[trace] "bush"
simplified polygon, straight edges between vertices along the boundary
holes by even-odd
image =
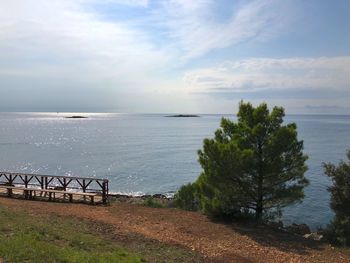
[[[186,185],[183,185],[175,195],[174,198],[174,202],[175,206],[189,211],[195,211],[199,210],[199,204],[197,195],[196,190],[196,185],[190,183]]]
[[[152,197],[148,197],[148,199],[147,197],[143,203],[143,205],[150,207],[157,208],[163,208],[166,206],[160,202]]]
[[[326,236],[330,242],[340,245],[345,246],[350,246],[350,152],[349,150],[347,155],[349,162],[347,163],[343,161],[338,164],[338,166],[329,163],[324,165],[324,169],[326,174],[332,179],[333,185],[328,189],[331,194],[331,208],[335,213],[335,217],[328,227],[326,231]]]
[[[337,217],[337,215],[327,227],[325,231],[324,230],[325,237],[329,242],[335,245],[348,246],[350,246],[350,217]]]

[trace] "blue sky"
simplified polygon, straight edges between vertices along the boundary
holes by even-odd
[[[327,114],[350,114],[350,1],[344,0],[236,0],[192,0],[12,0],[0,2],[0,111],[47,111],[150,112],[235,113],[240,99],[248,100],[256,104],[263,102],[284,106],[288,113]]]

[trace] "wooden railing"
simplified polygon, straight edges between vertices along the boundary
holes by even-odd
[[[107,179],[102,179],[82,177],[61,176],[49,175],[26,174],[22,173],[0,172],[0,184],[4,185],[13,186],[22,186],[28,188],[53,189],[65,191],[71,191],[87,193],[97,193],[101,195],[102,199],[102,203],[106,204],[108,202],[108,198],[109,188]]]

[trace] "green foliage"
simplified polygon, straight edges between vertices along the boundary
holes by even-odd
[[[350,247],[350,217],[348,216],[335,216],[335,217],[327,227],[324,232],[325,234],[326,239],[331,243],[337,245]]]
[[[143,203],[143,205],[150,207],[157,208],[163,208],[166,206],[159,201],[152,197],[148,197],[148,199],[147,197]]]
[[[196,185],[190,183],[186,185],[183,185],[175,195],[174,198],[174,205],[185,210],[192,211],[197,211],[199,208],[198,199],[196,195]]]
[[[276,107],[270,112],[266,104],[264,103],[255,108],[249,103],[241,102],[239,106],[238,118],[237,122],[233,122],[228,119],[222,118],[221,127],[216,131],[214,139],[205,139],[203,143],[203,149],[198,151],[199,159],[203,171],[192,188],[194,197],[198,199],[200,208],[209,215],[220,216],[233,216],[241,214],[253,214],[258,221],[275,213],[280,213],[280,209],[288,205],[301,201],[304,196],[303,189],[308,183],[304,175],[307,168],[305,164],[307,156],[303,154],[303,141],[298,141],[296,124],[292,123],[283,126],[284,108]],[[194,199],[190,194],[188,200]]]
[[[350,246],[350,150],[347,155],[348,159],[348,163],[344,162],[345,161],[340,162],[338,166],[330,163],[324,164],[324,168],[325,172],[333,181],[333,185],[329,189],[331,196],[331,207],[335,213],[335,217],[328,227],[327,236],[330,241],[336,244],[346,246]]]

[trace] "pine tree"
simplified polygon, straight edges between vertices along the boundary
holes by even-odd
[[[240,102],[237,122],[222,118],[221,127],[217,130],[213,139],[204,139],[203,149],[198,151],[199,159],[203,171],[195,183],[196,194],[199,200],[200,208],[211,215],[226,215],[231,216],[238,213],[253,213],[258,221],[262,220],[263,216],[270,215],[274,212],[280,212],[283,207],[300,201],[304,198],[303,188],[308,185],[308,180],[303,176],[307,169],[305,163],[307,156],[303,154],[303,141],[299,141],[297,137],[297,128],[295,123],[283,125],[284,109],[280,107],[274,107],[271,113],[265,102],[255,108],[249,103]]]

